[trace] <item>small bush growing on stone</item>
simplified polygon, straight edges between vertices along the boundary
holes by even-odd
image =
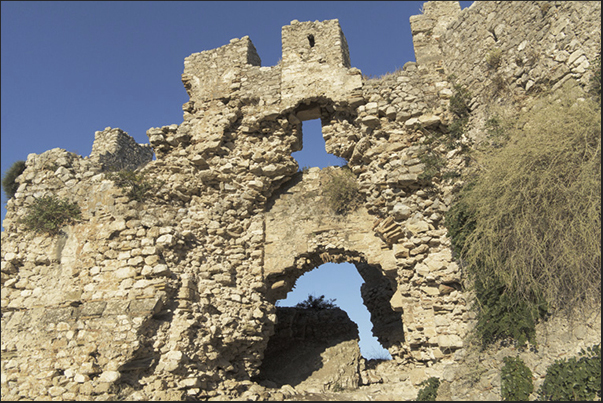
[[[497,69],[500,65],[502,61],[502,50],[498,48],[496,48],[489,51],[486,56],[486,62],[489,68],[492,69]]]
[[[492,97],[502,93],[505,88],[507,88],[507,82],[504,77],[500,74],[496,74],[492,79],[491,89],[492,93]]]
[[[434,177],[439,176],[442,169],[445,165],[445,159],[438,153],[434,152],[430,150],[421,154],[419,158],[425,166],[423,172],[418,175],[419,180],[424,180],[430,182]]]
[[[504,401],[528,401],[530,395],[533,391],[532,374],[531,370],[527,367],[521,358],[517,357],[504,357],[503,359],[504,365],[501,371],[501,394]]]
[[[485,122],[484,127],[492,146],[495,148],[501,148],[508,138],[508,133],[503,126],[503,123],[501,118],[497,116],[493,116]]]
[[[431,377],[426,380],[420,383],[419,386],[423,386],[423,388],[419,390],[417,397],[417,401],[435,401],[437,396],[438,389],[440,385],[439,379],[435,377]]]
[[[148,180],[143,172],[138,172],[131,170],[122,170],[115,172],[110,172],[106,174],[106,178],[112,180],[116,186],[127,191],[126,196],[133,200],[140,201],[144,200],[148,193],[150,191],[154,189],[154,184]]]
[[[307,299],[295,305],[296,308],[311,309],[315,310],[332,309],[337,308],[334,302],[336,300],[334,299],[325,300],[324,294],[317,298],[312,295],[308,295]]]
[[[55,196],[45,196],[36,199],[28,208],[26,215],[20,220],[28,229],[37,232],[52,234],[57,234],[62,226],[67,225],[81,218],[81,212],[77,204],[69,202],[67,199],[60,199]]]
[[[601,354],[600,343],[580,352],[580,360],[573,357],[569,359],[563,359],[555,361],[555,363],[548,367],[545,379],[538,392],[540,400],[563,401],[569,401],[600,400],[601,396]]]
[[[342,169],[329,172],[329,178],[326,185],[326,189],[324,193],[326,197],[328,206],[337,214],[345,215],[345,214],[358,208],[361,204],[361,194],[360,196],[358,185],[352,172],[347,167],[342,167]]]
[[[449,110],[455,114],[460,118],[469,116],[470,112],[469,103],[471,99],[471,94],[468,89],[463,86],[459,84],[453,85],[454,92],[452,96],[449,101]]]
[[[12,164],[10,168],[6,171],[2,179],[2,186],[7,198],[8,199],[12,198],[18,189],[19,185],[15,180],[26,168],[25,161],[19,160]]]
[[[544,16],[548,11],[551,7],[551,4],[548,2],[541,2],[540,4],[539,2],[539,7],[542,14]]]

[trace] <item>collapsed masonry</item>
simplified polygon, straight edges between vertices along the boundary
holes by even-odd
[[[183,105],[184,122],[147,130],[156,161],[146,145],[139,145],[117,128],[97,132],[91,156],[84,158],[60,149],[29,156],[15,197],[8,202],[2,242],[2,399],[53,397],[69,400],[98,398],[159,399],[203,398],[219,395],[237,396],[258,386],[252,381],[271,372],[259,373],[277,322],[276,300],[283,299],[301,275],[326,262],[353,262],[365,281],[361,294],[371,314],[374,335],[389,350],[395,364],[422,367],[440,362],[453,362],[471,325],[470,300],[461,290],[461,273],[452,255],[442,217],[452,201],[454,184],[425,178],[426,165],[420,157],[427,147],[426,134],[445,134],[453,118],[447,107],[454,88],[448,76],[452,71],[475,95],[470,105],[476,117],[484,113],[488,87],[479,71],[492,41],[520,61],[527,49],[548,55],[540,61],[520,65],[510,61],[499,70],[510,81],[509,91],[524,95],[539,85],[560,85],[571,78],[586,81],[585,67],[598,48],[589,33],[597,27],[597,3],[553,5],[560,23],[534,22],[544,20],[538,5],[479,3],[462,12],[457,2],[428,2],[423,15],[410,18],[417,62],[379,80],[367,80],[351,65],[347,44],[338,21],[294,22],[282,29],[282,62],[264,68],[250,38],[233,39],[227,46],[187,56],[182,80],[191,100]],[[302,147],[301,121],[320,118],[327,152],[346,159],[362,194],[363,206],[343,217],[325,207],[323,192],[329,173],[342,168],[301,171],[291,154]],[[82,211],[82,220],[55,237],[26,232],[17,221],[34,198],[50,193],[77,202]],[[156,195],[143,201],[129,200],[104,174],[110,170],[138,167],[161,186]],[[456,150],[447,154],[448,167],[463,167],[463,157]],[[563,22],[575,14],[584,19],[586,28]],[[360,371],[359,358],[350,364]]]

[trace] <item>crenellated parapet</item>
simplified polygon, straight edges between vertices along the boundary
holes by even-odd
[[[282,59],[276,66],[261,67],[260,59],[249,37],[234,39],[228,44],[219,48],[194,54],[185,59],[185,67],[182,79],[191,100],[183,106],[186,118],[188,113],[194,116],[199,104],[212,100],[224,100],[237,99],[257,106],[257,114],[266,113],[271,114],[291,111],[305,100],[322,98],[335,102],[354,102],[361,96],[362,80],[360,71],[351,67],[348,45],[337,19],[318,22],[299,22],[295,19],[290,25],[282,27]],[[314,119],[320,117],[320,113],[301,115]]]

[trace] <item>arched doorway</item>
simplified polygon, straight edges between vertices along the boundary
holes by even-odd
[[[297,280],[294,288],[288,293],[287,298],[277,301],[277,307],[293,307],[306,300],[311,296],[315,298],[324,296],[326,301],[332,300],[335,305],[345,311],[353,322],[357,323],[359,334],[361,355],[366,359],[391,359],[391,355],[379,342],[372,332],[374,326],[371,322],[371,314],[364,304],[360,287],[364,287],[366,298],[370,298],[371,288],[364,280],[354,265],[349,263],[326,263],[303,275]]]
[[[304,388],[322,385],[327,389],[358,386],[360,363],[363,357],[360,350],[358,326],[345,311],[338,307],[329,309],[288,307],[280,307],[277,300],[277,318],[274,335],[269,339],[262,364],[258,381],[269,387],[279,387],[285,384],[296,385],[303,384]],[[317,286],[312,288],[320,290],[320,295],[325,290],[334,289],[333,284],[338,283],[344,291],[350,282],[346,282],[347,278],[358,276],[360,281],[356,281],[357,289],[349,289],[347,294],[360,294],[362,303],[369,313],[372,326],[372,332],[381,346],[397,351],[404,341],[404,336],[401,312],[394,312],[389,302],[394,291],[390,282],[378,265],[367,264],[361,254],[339,250],[308,254],[297,259],[297,269],[288,273],[295,277],[287,284],[290,292],[300,279],[300,289],[308,289],[302,277],[312,279],[312,272],[319,272],[324,264],[350,262],[340,270],[333,271],[334,277],[324,280],[331,282],[324,287]],[[287,299],[281,294],[282,299]]]

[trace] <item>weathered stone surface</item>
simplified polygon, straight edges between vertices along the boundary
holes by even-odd
[[[322,391],[357,388],[359,383],[359,365],[361,358],[358,342],[358,332],[356,324],[349,319],[346,313],[338,309],[309,310],[296,308],[277,308],[277,325],[266,349],[258,380],[262,383],[268,381],[280,387],[286,384],[293,386],[297,390]]]
[[[471,297],[462,291],[462,274],[452,255],[443,219],[457,188],[439,178],[424,180],[429,167],[423,161],[432,136],[446,136],[453,117],[447,108],[457,83],[466,86],[473,95],[467,140],[478,139],[491,108],[500,100],[520,109],[547,84],[553,91],[572,79],[584,87],[591,77],[588,68],[599,50],[600,2],[557,2],[547,7],[536,2],[476,2],[462,12],[457,2],[427,2],[422,15],[410,18],[417,62],[380,79],[364,79],[360,71],[351,67],[348,46],[337,20],[290,23],[282,32],[283,58],[277,66],[263,66],[249,37],[186,57],[182,80],[190,99],[183,107],[183,123],[148,129],[149,145],[138,144],[122,130],[109,128],[96,133],[90,157],[82,157],[58,148],[29,156],[15,196],[8,201],[2,241],[2,400],[91,400],[95,399],[170,400],[219,398],[274,399],[326,396],[337,388],[361,388],[336,395],[351,400],[415,400],[420,381],[434,375],[443,379],[442,395],[451,400],[500,399],[496,372],[504,355],[519,353],[503,348],[477,360],[487,367],[477,384],[463,369],[473,364],[466,336],[475,321]],[[286,296],[299,276],[326,262],[352,262],[364,280],[361,296],[371,315],[373,332],[394,359],[377,364],[359,357],[357,335],[346,317],[303,314],[278,317],[275,303]],[[574,328],[562,321],[546,331],[538,327],[539,351],[521,353],[540,383],[550,362],[600,340],[600,318],[588,317]],[[51,194],[77,202],[83,217],[56,236],[27,232],[19,221],[35,198]],[[308,349],[323,367],[306,357],[303,366],[313,375],[285,374],[299,382],[296,387],[268,378],[264,387],[253,382],[270,364],[273,343],[295,345],[296,335],[314,343]],[[300,174],[292,153],[302,148],[302,120],[320,118],[327,151],[348,161],[348,168],[311,169]],[[328,207],[330,174],[349,172],[359,194],[359,206],[342,215]],[[158,188],[139,201],[131,200],[105,173],[117,169],[135,169]],[[492,96],[494,73],[485,63],[485,55],[496,46],[505,56],[496,74],[509,84],[508,94]],[[461,170],[464,165],[461,148],[444,152],[446,169]]]

